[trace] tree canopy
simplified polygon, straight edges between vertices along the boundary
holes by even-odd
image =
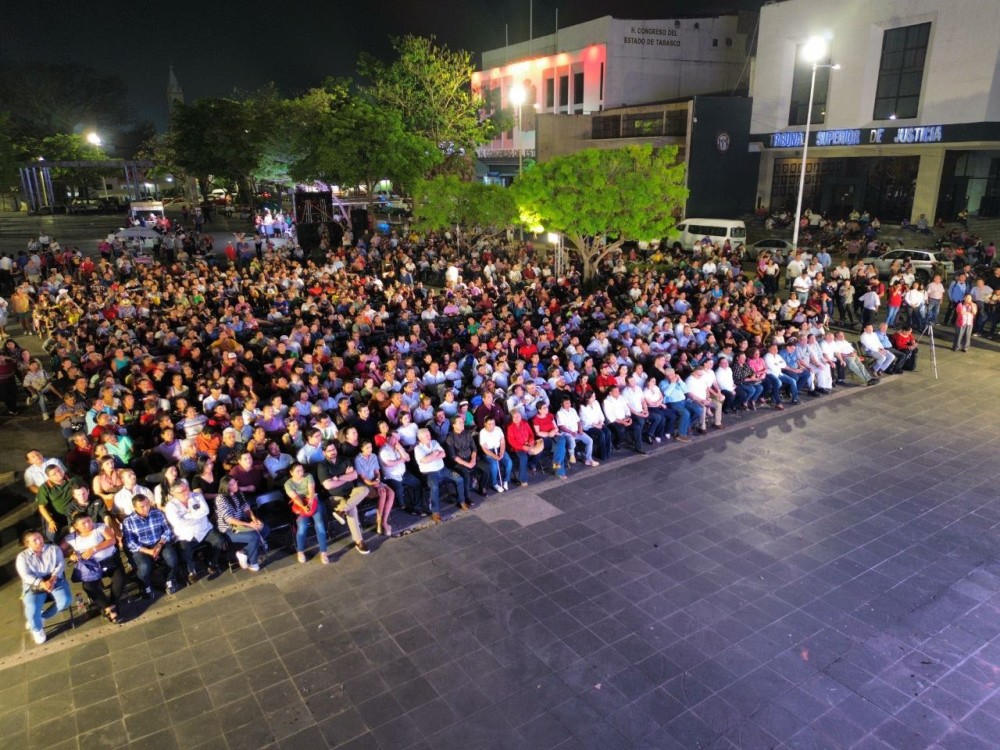
[[[478,182],[466,182],[453,173],[419,181],[414,189],[414,224],[418,229],[436,231],[456,227],[478,227],[485,230],[505,228],[511,225],[516,217],[516,207],[512,193],[504,187]]]
[[[591,279],[597,266],[626,240],[652,240],[668,236],[676,222],[676,214],[683,206],[689,193],[685,185],[685,166],[677,161],[677,147],[671,146],[655,149],[650,145],[611,149],[587,149],[534,165],[517,179],[512,187],[523,220],[530,225],[541,225],[547,230],[563,233],[570,247],[583,260],[585,281]]]
[[[446,154],[453,150],[468,150],[488,140],[488,125],[479,119],[480,104],[471,93],[470,80],[475,69],[470,54],[463,50],[454,51],[436,44],[434,37],[408,36],[393,41],[397,59],[389,64],[364,56],[359,63],[359,70],[371,83],[362,90],[374,100],[399,112],[407,129],[436,143]]]
[[[40,146],[40,154],[46,161],[102,161],[108,158],[105,152],[99,147],[88,142],[83,136],[75,134],[58,134],[42,139]],[[81,168],[61,167],[52,169],[53,177],[64,180],[75,188],[83,196],[89,195],[89,190],[97,184],[98,178],[102,175],[102,171],[91,168]],[[117,170],[107,170],[103,174],[114,174]]]

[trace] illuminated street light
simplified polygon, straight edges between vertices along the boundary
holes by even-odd
[[[826,64],[820,65],[819,60],[824,59],[828,50],[828,40],[822,37],[812,37],[803,45],[802,56],[805,61],[812,63],[810,90],[802,153],[795,220],[792,242],[794,252],[798,250],[798,243],[801,219],[803,197],[809,139],[817,69],[824,68],[835,70],[840,69],[839,65]]]
[[[86,135],[86,139],[89,144],[99,147],[102,145],[102,140],[99,135],[95,132],[91,132]]]

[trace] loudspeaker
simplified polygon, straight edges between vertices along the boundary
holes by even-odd
[[[371,230],[371,224],[368,210],[363,208],[352,208],[350,212],[352,231],[356,240],[362,237],[363,235]]]
[[[299,245],[307,251],[313,251],[319,247],[321,236],[321,228],[325,228],[329,238],[330,247],[334,249],[341,246],[343,237],[343,229],[339,223],[330,221],[322,223],[301,224],[297,225],[297,237]]]

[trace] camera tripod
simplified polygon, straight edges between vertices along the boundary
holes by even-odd
[[[928,336],[930,345],[931,359],[934,376],[936,381],[938,378],[938,371],[936,355],[936,349],[934,331],[934,321],[928,321],[924,328],[917,338],[917,344],[921,343],[924,336]]]

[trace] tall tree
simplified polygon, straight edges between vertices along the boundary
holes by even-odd
[[[371,83],[365,90],[375,101],[397,110],[409,130],[432,141],[447,154],[452,151],[468,151],[487,140],[488,125],[479,118],[480,103],[472,96],[470,82],[474,68],[470,53],[461,50],[455,51],[436,44],[434,38],[409,35],[392,41],[398,58],[389,64],[364,56],[359,63],[359,70]]]
[[[414,226],[421,230],[436,231],[453,228],[460,232],[464,229],[496,230],[505,229],[515,221],[517,212],[513,194],[502,186],[463,181],[458,175],[450,174],[419,181],[414,188]]]
[[[17,183],[17,170],[24,158],[23,151],[15,140],[9,114],[4,112],[0,112],[0,192],[5,192]]]
[[[685,165],[677,162],[677,147],[669,146],[654,150],[650,145],[611,149],[588,149],[541,163],[524,172],[512,186],[523,220],[564,234],[570,248],[583,262],[585,282],[591,280],[598,266],[627,240],[650,240],[668,236],[688,196],[685,180]]]
[[[236,181],[247,194],[251,193],[250,180],[260,163],[268,135],[266,128],[255,118],[253,108],[244,102],[231,98],[205,98],[188,105],[178,105],[171,124],[177,164],[198,180],[202,195],[208,195],[209,175]]]

